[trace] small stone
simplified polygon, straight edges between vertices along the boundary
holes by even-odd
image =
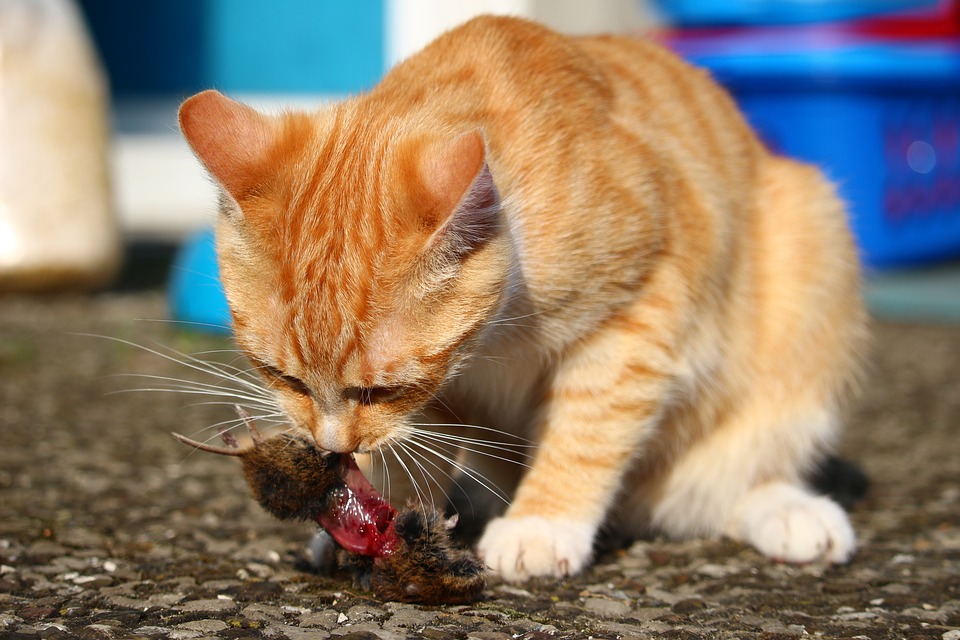
[[[196,600],[185,602],[175,607],[177,609],[186,613],[193,612],[205,612],[209,613],[222,612],[231,612],[237,609],[238,605],[235,601],[227,599],[218,599],[208,599]]]
[[[696,572],[698,574],[713,578],[721,578],[737,572],[736,570],[727,566],[711,563],[707,563],[697,567]]]
[[[136,628],[134,633],[139,636],[162,636],[166,637],[171,632],[171,628],[156,626],[144,626]]]
[[[15,615],[7,613],[0,613],[0,629],[9,627],[16,626],[23,623],[23,619]]]
[[[419,609],[411,605],[394,605],[391,617],[383,623],[384,629],[397,631],[404,630],[417,632],[423,629],[435,621],[439,613],[438,611],[424,610]]]
[[[84,627],[80,635],[87,640],[94,640],[101,639],[106,640],[114,637],[116,629],[113,626],[104,624],[92,624]]]
[[[58,613],[58,608],[53,606],[42,606],[30,605],[23,608],[18,611],[19,616],[25,620],[30,621],[35,621],[54,616]]]
[[[496,586],[495,591],[512,596],[526,598],[533,598],[534,594],[527,590],[506,584]]]
[[[366,623],[355,627],[349,626],[335,630],[330,633],[331,636],[342,640],[382,640],[380,632],[380,628],[376,625]]]
[[[175,627],[177,629],[199,632],[205,634],[211,634],[226,630],[229,626],[221,620],[213,619],[201,619],[180,624]]]
[[[337,618],[337,622],[338,624],[342,624],[348,621],[349,619],[347,615],[343,613],[340,613]]]
[[[286,618],[282,609],[276,606],[266,605],[255,603],[244,608],[240,613],[243,617],[253,620],[265,622],[284,622]]]
[[[707,604],[703,600],[696,598],[688,598],[675,603],[671,608],[672,612],[681,615],[689,615],[703,610],[707,608]]]
[[[355,605],[347,610],[346,614],[349,620],[356,622],[363,621],[368,621],[383,618],[384,614],[383,610],[379,608],[362,605]]]
[[[339,616],[343,615],[332,609],[324,610],[306,613],[301,616],[299,622],[301,627],[318,628],[330,630],[336,627],[338,623]]]
[[[439,628],[427,628],[422,631],[420,635],[429,640],[456,640],[457,636],[454,634]]]
[[[954,629],[945,632],[941,635],[942,640],[960,640],[960,629]]]
[[[629,613],[631,609],[630,605],[627,601],[604,598],[595,598],[587,598],[584,603],[584,609],[590,612],[607,618],[620,617]]]
[[[277,636],[285,638],[288,640],[325,640],[331,636],[328,632],[314,628],[303,628],[286,625],[282,626],[270,627],[265,634],[268,637]]]

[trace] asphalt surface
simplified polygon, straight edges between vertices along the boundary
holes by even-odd
[[[188,332],[156,319],[165,317],[164,298],[155,292],[129,291],[94,296],[0,297],[0,638],[353,638],[507,639],[512,638],[921,638],[960,639],[960,328],[877,325],[873,369],[856,408],[851,409],[840,453],[859,464],[873,481],[869,494],[852,512],[862,548],[849,566],[779,565],[733,542],[647,540],[601,557],[590,571],[569,580],[507,585],[492,580],[482,600],[471,606],[429,607],[381,603],[343,578],[321,576],[309,571],[306,549],[314,528],[275,522],[251,500],[235,460],[195,454],[168,436],[171,431],[202,435],[204,427],[232,417],[229,405],[187,406],[196,401],[178,394],[122,391],[159,382],[125,376],[133,373],[201,379],[184,366],[113,339],[193,353],[229,348],[229,340]],[[204,355],[230,363],[231,353]]]

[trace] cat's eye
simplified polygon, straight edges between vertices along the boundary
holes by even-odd
[[[403,387],[399,386],[372,386],[370,387],[350,387],[344,391],[344,395],[347,399],[355,401],[362,405],[370,405],[386,403],[396,399],[403,393]]]
[[[307,385],[301,380],[293,376],[286,375],[271,365],[262,364],[258,366],[267,376],[281,383],[296,393],[306,396],[311,395],[311,391]]]

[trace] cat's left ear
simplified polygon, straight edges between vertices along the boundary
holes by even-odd
[[[426,245],[427,249],[442,245],[446,246],[456,253],[466,253],[478,247],[499,232],[501,200],[486,160],[486,145],[482,130],[476,129],[460,135],[451,141],[436,147],[423,159],[422,172],[424,184],[439,213],[431,235]]]
[[[208,90],[191,97],[182,104],[179,111],[179,122],[182,133],[200,161],[233,198],[239,200],[253,190],[262,178],[261,173],[274,140],[275,121],[248,106],[230,99],[214,90]]]

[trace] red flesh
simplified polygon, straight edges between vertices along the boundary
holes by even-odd
[[[393,524],[397,513],[361,473],[352,455],[345,455],[340,458],[340,473],[345,485],[331,490],[328,497],[329,508],[317,515],[317,522],[347,551],[366,556],[379,557],[388,556],[396,550],[399,540]]]

